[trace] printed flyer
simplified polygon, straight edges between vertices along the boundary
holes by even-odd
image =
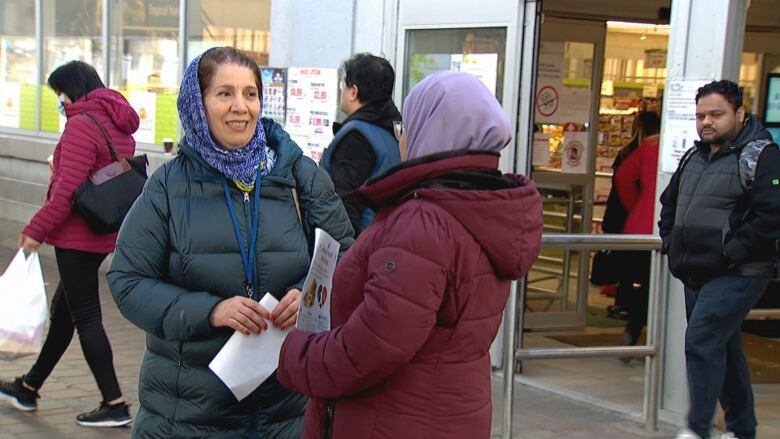
[[[303,286],[303,294],[296,326],[300,330],[317,333],[330,330],[330,307],[332,292],[332,282],[339,253],[340,244],[326,232],[318,228],[315,231],[315,244],[311,265]]]

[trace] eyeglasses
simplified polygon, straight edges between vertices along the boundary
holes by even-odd
[[[405,130],[405,129],[404,125],[402,121],[393,121],[393,129],[396,140],[400,141],[401,138]]]

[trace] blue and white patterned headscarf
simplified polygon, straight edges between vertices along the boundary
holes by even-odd
[[[273,151],[267,146],[265,134],[261,122],[257,121],[255,132],[249,143],[241,148],[230,151],[222,148],[214,142],[209,130],[199,84],[198,71],[199,63],[203,54],[201,54],[190,63],[184,73],[177,101],[178,112],[184,131],[186,143],[195,149],[207,163],[219,171],[229,179],[237,182],[242,187],[254,187],[258,169],[262,165],[261,176],[267,175],[273,167],[275,156]]]

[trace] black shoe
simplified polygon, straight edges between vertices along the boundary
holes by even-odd
[[[88,413],[84,413],[77,416],[77,422],[79,425],[93,427],[118,427],[126,425],[132,422],[129,412],[129,407],[125,402],[114,405],[109,405],[102,401],[99,407]]]
[[[32,391],[24,387],[22,384],[23,377],[18,377],[11,381],[0,381],[0,399],[4,399],[10,402],[17,409],[21,411],[32,411],[37,410],[37,400],[40,396],[36,391]]]
[[[634,340],[630,333],[626,331],[622,334],[620,342],[620,346],[631,346],[636,345],[636,340]],[[633,357],[619,357],[619,359],[624,365],[628,365],[631,361]]]

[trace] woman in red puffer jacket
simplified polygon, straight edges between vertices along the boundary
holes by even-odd
[[[405,128],[399,142],[405,162],[364,185],[358,194],[378,215],[339,263],[334,276],[331,309],[332,330],[316,334],[294,330],[287,337],[280,355],[278,378],[286,387],[310,396],[304,423],[304,438],[380,438],[473,439],[490,437],[492,408],[489,348],[498,330],[512,280],[524,276],[540,251],[542,216],[540,196],[534,184],[523,176],[498,172],[499,152],[509,141],[513,129],[495,96],[474,76],[458,72],[440,72],[423,80],[412,90],[403,107]]]
[[[68,120],[53,155],[52,172],[45,203],[23,230],[18,244],[28,252],[36,251],[42,242],[54,246],[61,280],[53,297],[49,330],[40,355],[28,373],[11,381],[0,381],[0,397],[10,401],[17,409],[28,411],[37,409],[38,391],[52,371],[70,343],[75,329],[78,333],[84,355],[101,391],[102,401],[96,410],[76,416],[80,425],[105,427],[118,426],[131,422],[128,407],[125,403],[115,374],[111,348],[102,324],[98,285],[98,269],[107,254],[114,251],[117,233],[98,235],[91,232],[86,223],[72,208],[74,193],[88,178],[91,173],[111,163],[109,150],[98,123],[106,129],[120,157],[126,158],[134,155],[135,143],[132,135],[139,127],[139,116],[120,93],[106,88],[92,66],[80,61],[72,61],[56,69],[48,79],[48,84],[58,97],[60,111]]]

